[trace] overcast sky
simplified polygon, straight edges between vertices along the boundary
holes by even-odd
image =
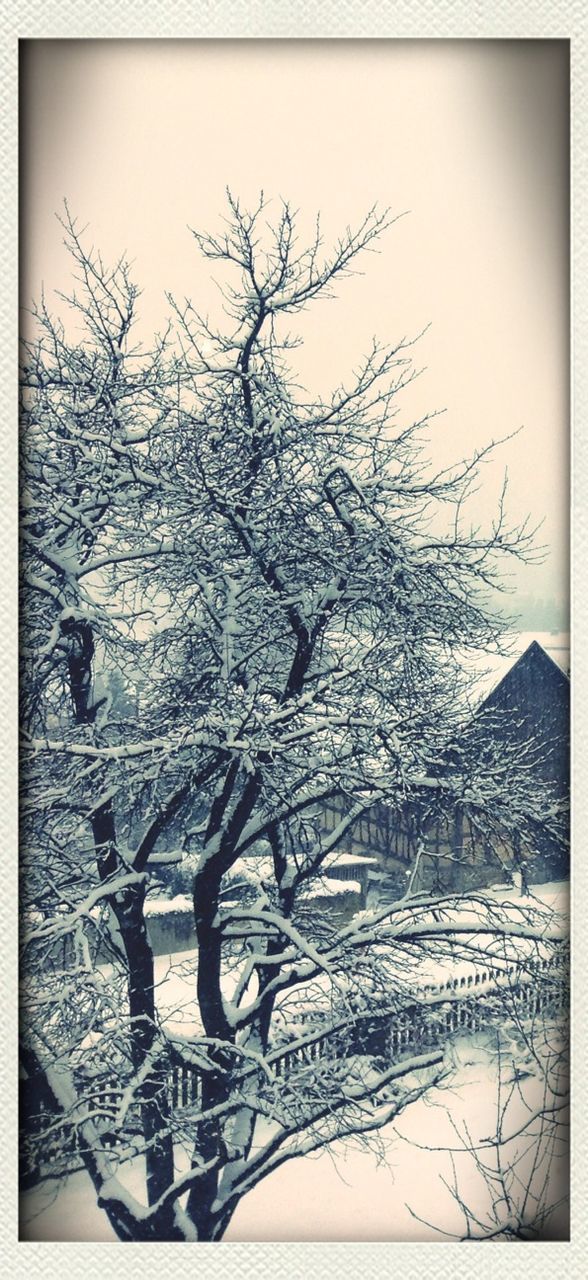
[[[320,209],[326,239],[360,220],[373,202],[406,215],[387,232],[378,256],[366,255],[361,276],[340,283],[337,300],[318,305],[296,323],[306,346],[292,355],[305,386],[327,393],[358,360],[374,334],[391,342],[427,329],[414,354],[423,373],[406,398],[406,417],[444,408],[434,425],[433,453],[445,462],[523,426],[500,455],[510,474],[510,512],[545,521],[540,539],[551,548],[546,564],[523,573],[519,589],[537,595],[567,596],[568,492],[568,43],[491,41],[27,41],[22,64],[22,299],[67,286],[68,268],[55,215],[65,197],[106,259],[127,251],[143,294],[140,306],[144,326],[160,326],[166,314],[165,289],[207,305],[215,298],[187,227],[219,229],[226,184],[245,202],[255,202],[260,190],[293,202],[307,226]],[[498,472],[489,468],[479,510],[489,514],[497,491]]]

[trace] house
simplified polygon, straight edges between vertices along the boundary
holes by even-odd
[[[477,715],[489,716],[496,713],[503,717],[502,732],[521,744],[531,738],[537,744],[538,752],[537,770],[542,778],[555,784],[561,796],[569,793],[570,707],[570,681],[568,676],[537,641],[533,641],[484,700]]]
[[[564,829],[557,839],[538,824],[527,837],[533,848],[526,848],[519,832],[512,833],[512,819],[516,814],[514,793],[509,835],[500,825],[500,815],[490,815],[496,820],[485,828],[476,817],[475,807],[444,802],[443,779],[449,777],[453,763],[451,750],[437,772],[440,789],[416,787],[398,811],[381,804],[374,805],[354,826],[345,838],[345,852],[376,856],[380,865],[380,889],[382,898],[392,900],[401,896],[418,860],[415,886],[436,891],[472,888],[519,872],[524,880],[543,881],[567,876],[569,869],[569,833]],[[535,639],[481,701],[464,732],[464,741],[471,739],[470,752],[476,751],[478,770],[485,751],[505,761],[524,758],[538,785],[547,784],[554,800],[564,801],[569,797],[570,699],[570,677]],[[325,809],[321,824],[329,832],[342,815],[335,805]],[[459,743],[452,753],[456,760],[467,748]]]
[[[500,735],[500,741],[515,752],[527,750],[533,774],[539,784],[547,784],[555,802],[569,801],[570,782],[570,677],[537,641],[533,641],[484,700],[476,713],[479,724],[486,726],[488,735]],[[534,833],[532,858],[524,858],[523,880],[527,880],[527,869],[538,880],[554,879],[569,875],[569,825],[558,840],[540,828]],[[515,839],[510,854],[510,865],[516,867],[521,860],[520,842]]]
[[[556,841],[538,826],[533,832],[531,864],[523,842],[511,834],[507,836],[496,821],[491,831],[484,830],[471,807],[454,802],[451,787],[443,791],[442,783],[453,767],[450,750],[445,761],[431,769],[441,786],[414,786],[399,807],[379,801],[370,806],[345,833],[339,844],[327,855],[313,894],[314,909],[320,900],[332,914],[345,918],[377,900],[394,902],[403,895],[412,876],[413,888],[437,891],[467,889],[505,879],[517,870],[536,882],[562,878],[568,874],[568,838]],[[555,799],[566,799],[569,793],[569,740],[570,684],[568,675],[539,642],[533,640],[483,697],[463,733],[472,737],[470,750],[520,758],[526,750],[538,784],[548,783]],[[329,838],[349,811],[349,800],[340,796],[322,804],[311,817],[317,837]],[[173,925],[184,948],[194,944],[192,935],[175,916],[163,919],[150,916],[148,926],[156,952],[168,947],[167,937]],[[264,875],[263,856],[251,850],[232,871],[237,880]],[[174,892],[189,892],[189,874],[185,883],[174,882]],[[170,861],[179,855],[165,852],[158,860]]]

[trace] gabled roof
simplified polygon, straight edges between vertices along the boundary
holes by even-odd
[[[544,677],[550,682],[555,689],[559,688],[568,692],[570,684],[569,677],[537,641],[533,641],[482,701],[478,707],[478,711],[491,706],[496,701],[500,700],[511,684],[517,684],[520,677],[528,673],[533,676]]]
[[[544,652],[549,655],[564,673],[569,673],[570,665],[570,637],[568,632],[512,632],[506,638],[506,650],[500,653],[484,653],[469,659],[466,665],[470,671],[475,685],[475,698],[478,703],[485,699],[535,641]]]

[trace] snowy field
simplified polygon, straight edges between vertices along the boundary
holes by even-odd
[[[522,1217],[528,1221],[548,1204],[556,1206],[545,1235],[549,1239],[567,1238],[566,1192],[568,1149],[562,1038],[556,1027],[548,1026],[533,1041],[533,1054],[517,1034],[501,1033],[500,1045],[488,1032],[459,1033],[447,1042],[442,1079],[367,1144],[356,1140],[333,1144],[328,1150],[286,1163],[241,1200],[226,1236],[226,1241],[443,1241],[487,1237]],[[104,1213],[97,1208],[88,1175],[76,1174],[59,1190],[46,1184],[22,1196],[21,1239],[49,1241],[107,1241],[116,1239]],[[168,1026],[184,1032],[193,1010],[193,972],[190,956],[183,956],[181,967],[164,957],[159,957],[160,1010]],[[538,885],[526,899],[498,885],[489,895],[496,901],[541,905],[552,920],[554,912],[564,932],[568,906],[568,884]],[[139,1168],[128,1165],[121,1177],[129,1189],[139,1192]],[[426,1076],[405,1080],[409,1088],[425,1083]],[[557,1107],[557,1125],[553,1124],[553,1107]],[[492,1142],[500,1127],[501,1141]]]
[[[474,1237],[487,1236],[509,1222],[504,1186],[496,1170],[496,1149],[485,1144],[501,1121],[506,1139],[497,1151],[505,1167],[515,1167],[506,1187],[518,1209],[530,1193],[541,1203],[564,1201],[550,1220],[549,1238],[566,1239],[567,1140],[565,1130],[558,1130],[557,1139],[546,1133],[542,1144],[540,1118],[522,1137],[513,1135],[548,1103],[541,1078],[532,1074],[519,1081],[501,1082],[481,1037],[456,1038],[446,1056],[447,1077],[362,1148],[358,1141],[333,1144],[328,1151],[286,1163],[242,1200],[225,1237],[226,1241],[442,1241],[464,1239],[469,1225]],[[114,1241],[116,1237],[104,1213],[97,1208],[88,1176],[78,1173],[58,1193],[46,1186],[27,1193],[22,1200],[21,1239],[53,1241]],[[136,1173],[130,1168],[124,1180],[129,1190],[138,1189]],[[560,1046],[554,1031],[546,1048],[556,1056]],[[481,1143],[477,1155],[466,1149]]]
[[[155,957],[156,994],[158,1011],[167,1034],[182,1036],[192,1035],[202,1030],[195,995],[197,967],[197,951],[191,951]],[[477,962],[463,955],[449,959],[432,955],[430,948],[411,959],[411,981],[407,986],[405,967],[400,968],[398,976],[399,987],[406,987],[407,998],[429,985],[439,987],[451,980],[471,977],[487,961],[499,967],[510,953],[511,960],[526,952],[548,956],[550,949],[518,939],[516,945],[501,944],[491,957],[484,955],[485,935],[480,935],[474,943],[481,956]],[[459,917],[464,921],[469,917],[465,904],[471,896],[476,904],[471,913],[472,921],[479,921],[479,904],[480,894],[491,903],[542,910],[550,933],[565,938],[569,932],[569,886],[567,882],[554,882],[533,887],[525,898],[515,889],[501,885],[462,896]],[[296,1007],[310,998],[316,1009],[322,990],[327,998],[332,990],[332,983],[325,975],[312,980],[307,998],[302,987],[287,999],[287,1015],[290,1037],[293,1033],[292,1018]],[[231,1000],[239,968],[233,976],[226,974],[223,984],[225,998]],[[108,979],[109,967],[103,966],[103,973]],[[169,910],[175,909],[171,900]]]

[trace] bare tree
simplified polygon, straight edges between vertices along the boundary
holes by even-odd
[[[308,247],[298,246],[294,214],[287,204],[268,225],[264,200],[249,214],[230,196],[226,233],[195,236],[198,248],[223,271],[224,329],[219,331],[188,302],[171,301],[174,331],[147,351],[132,345],[137,294],[124,261],[111,271],[83,241],[68,213],[63,223],[78,281],[70,301],[79,330],[74,341],[42,302],[24,344],[22,391],[23,487],[23,878],[25,1002],[23,1064],[31,1094],[44,1104],[38,1135],[55,1177],[83,1164],[120,1239],[220,1239],[241,1197],[281,1163],[348,1134],[376,1131],[413,1097],[395,1085],[405,1068],[372,1050],[357,1028],[377,1016],[393,1017],[410,998],[418,959],[433,947],[447,954],[508,937],[529,943],[545,932],[545,918],[531,908],[461,916],[454,899],[409,901],[344,922],[313,907],[313,887],[354,822],[378,800],[396,813],[417,791],[508,828],[557,822],[552,796],[516,764],[457,747],[469,714],[462,656],[498,648],[501,630],[487,602],[504,557],[530,555],[530,529],[508,526],[503,500],[490,530],[471,527],[469,502],[484,452],[443,472],[430,473],[421,441],[423,422],[399,428],[396,401],[413,375],[408,342],[373,349],[330,398],[309,403],[288,372],[289,318],[332,291],[390,223],[374,209],[325,256],[319,229]],[[156,973],[145,920],[146,896],[169,841],[189,847],[195,860],[193,895],[196,944],[193,1023],[186,1035],[171,1034],[159,1013]],[[117,1170],[144,1157],[145,1201],[131,1196]],[[326,834],[320,808],[333,798],[342,803],[340,822]],[[420,1065],[439,1061],[438,1049],[413,1054]]]
[[[502,1025],[497,1020],[481,1034],[457,1035],[446,1051],[441,1086],[430,1091],[429,1103],[437,1109],[437,1126],[429,1125],[430,1139],[423,1134],[420,1145],[430,1164],[435,1165],[438,1181],[437,1217],[430,1221],[416,1207],[408,1206],[414,1218],[430,1229],[433,1238],[460,1240],[543,1240],[567,1238],[569,1195],[569,1090],[565,1033],[561,1022],[548,1013],[530,1019],[514,1017],[505,1025],[502,1009]],[[414,1133],[406,1132],[400,1136],[414,1147]],[[444,1194],[447,1200],[443,1219],[440,1212]]]

